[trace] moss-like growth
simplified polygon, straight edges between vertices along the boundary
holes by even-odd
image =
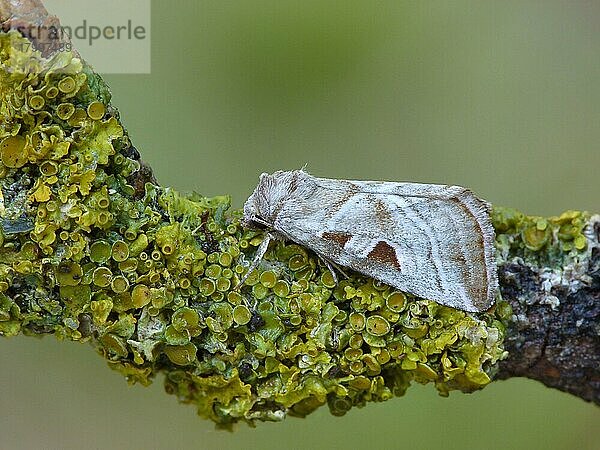
[[[183,402],[197,405],[198,413],[224,427],[239,421],[280,420],[287,415],[304,416],[325,403],[334,415],[341,415],[355,406],[403,395],[411,382],[432,383],[443,396],[455,388],[468,393],[489,384],[497,361],[503,357],[504,324],[511,311],[503,301],[486,314],[473,315],[405,294],[356,273],[338,284],[316,255],[293,243],[275,243],[258,269],[249,275],[241,289],[234,289],[248,268],[263,235],[240,226],[240,211],[230,210],[228,197],[206,198],[196,194],[184,196],[169,188],[146,184],[141,193],[133,180],[141,165],[101,79],[69,51],[45,60],[15,33],[0,34],[0,190],[0,332],[1,336],[55,334],[58,338],[91,343],[131,383],[149,384],[158,373],[164,373],[166,390]],[[567,247],[575,254],[586,249],[582,214],[572,213],[548,220],[528,218],[512,211],[496,209],[494,217],[501,253],[518,247],[526,257],[558,258]]]
[[[586,213],[578,211],[567,211],[557,217],[546,218],[535,216],[527,216],[511,208],[495,207],[492,218],[497,235],[497,246],[505,257],[510,254],[514,256],[520,256],[531,262],[552,267],[562,267],[588,250],[588,240],[585,234],[585,227],[591,217]]]

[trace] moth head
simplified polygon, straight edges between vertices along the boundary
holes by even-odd
[[[296,190],[299,183],[299,177],[306,174],[301,171],[278,171],[271,174],[264,173],[260,175],[259,182],[253,193],[244,204],[244,226],[260,229],[272,229],[278,214],[284,204]]]

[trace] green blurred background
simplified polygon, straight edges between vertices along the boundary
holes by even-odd
[[[465,184],[493,203],[512,206],[531,214],[552,215],[567,209],[600,210],[597,185],[600,166],[600,3],[592,1],[414,2],[386,1],[186,1],[152,1],[152,74],[106,76],[130,134],[161,183],[185,191],[196,190],[207,195],[231,193],[238,208],[256,184],[260,172],[306,167],[317,176]],[[0,448],[262,448],[489,448],[600,449],[600,408],[528,380],[515,379],[496,383],[473,395],[452,394],[449,399],[439,398],[432,386],[414,386],[404,398],[353,410],[343,418],[331,417],[326,408],[303,420],[293,418],[278,424],[259,424],[255,430],[241,425],[234,434],[214,430],[213,425],[196,417],[193,407],[179,405],[174,397],[163,394],[161,378],[151,388],[130,387],[85,345],[21,337],[0,342]]]

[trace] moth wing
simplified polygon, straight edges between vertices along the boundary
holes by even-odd
[[[369,182],[317,179],[319,208],[298,221],[296,211],[280,226],[291,239],[314,250],[322,256],[336,263],[372,277],[399,289],[459,309],[473,312],[487,310],[493,303],[497,286],[494,246],[494,233],[489,218],[488,205],[462,187],[409,183]]]

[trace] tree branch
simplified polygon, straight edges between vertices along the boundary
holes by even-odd
[[[547,386],[559,389],[600,405],[600,255],[598,244],[600,229],[600,217],[594,216],[585,226],[590,250],[585,258],[568,264],[559,270],[527,264],[515,257],[499,266],[499,273],[502,296],[511,304],[514,314],[508,328],[504,345],[510,356],[499,364],[500,370],[497,377],[503,379],[518,376],[534,379],[542,382]]]
[[[120,123],[118,111],[110,105],[110,92],[101,79],[74,53],[57,44],[28,46],[29,39],[16,32],[17,25],[54,23],[39,1],[0,0],[0,12],[4,33],[0,34],[0,192],[0,335],[55,335],[59,338],[91,343],[131,383],[149,384],[158,373],[165,373],[165,388],[182,402],[196,404],[199,414],[225,427],[237,421],[280,420],[287,415],[304,416],[326,402],[333,414],[343,415],[350,407],[403,395],[411,382],[433,383],[442,396],[453,390],[471,392],[487,385],[492,379],[526,375],[600,405],[598,217],[571,211],[554,218],[527,217],[511,209],[494,208],[493,221],[496,230],[502,299],[487,314],[471,315],[399,292],[356,273],[336,286],[331,274],[313,253],[291,243],[277,243],[239,291],[235,290],[263,236],[240,225],[240,211],[230,210],[228,197],[183,196],[170,188],[159,187]],[[50,47],[61,51],[39,52]]]

